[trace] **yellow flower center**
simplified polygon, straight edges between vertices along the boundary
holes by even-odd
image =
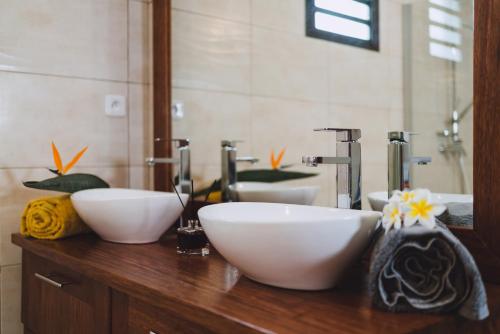
[[[399,208],[394,208],[390,214],[390,218],[391,220],[395,220],[400,214],[399,210],[397,209]]]
[[[402,199],[404,203],[409,202],[413,200],[415,196],[416,195],[412,192],[404,192],[402,195]]]
[[[429,203],[425,200],[420,200],[419,202],[411,203],[410,206],[411,208],[410,215],[414,217],[419,216],[425,219],[428,219],[433,208],[433,205]]]

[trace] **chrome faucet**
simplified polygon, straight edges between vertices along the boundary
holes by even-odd
[[[172,141],[177,143],[177,148],[179,152],[179,158],[160,158],[152,157],[146,158],[146,163],[151,167],[159,163],[162,164],[179,164],[179,179],[178,184],[182,193],[191,194],[192,189],[191,188],[190,156],[189,139],[172,139]],[[155,142],[159,142],[165,140],[160,138],[155,138]]]
[[[361,137],[361,129],[356,129],[322,128],[313,131],[332,131],[336,132],[337,145],[336,143],[337,157],[303,156],[301,161],[308,166],[315,167],[319,164],[337,164],[337,208],[361,209],[361,146],[358,141]]]
[[[413,133],[402,131],[392,131],[388,133],[389,142],[388,147],[388,197],[390,198],[394,190],[402,190],[411,188],[411,173],[410,169],[412,164],[426,165],[431,163],[432,157],[412,157],[410,150],[410,137]]]
[[[253,164],[258,162],[259,159],[252,157],[237,157],[237,152],[236,143],[241,142],[239,141],[221,140],[221,172],[222,170],[221,179],[221,198],[223,202],[228,202],[237,201],[236,194],[233,188],[237,182],[237,168],[236,166],[237,162],[248,162]]]

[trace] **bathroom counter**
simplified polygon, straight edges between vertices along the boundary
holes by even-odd
[[[180,333],[328,333],[440,333],[444,332],[461,333],[498,333],[500,326],[498,314],[500,310],[500,286],[486,284],[491,314],[487,321],[479,322],[468,321],[456,316],[440,316],[420,314],[393,314],[372,308],[366,292],[365,278],[360,268],[353,268],[352,275],[336,288],[327,291],[311,292],[298,291],[275,288],[254,282],[243,276],[212,249],[212,255],[205,257],[178,256],[175,251],[175,236],[168,236],[158,243],[143,245],[127,245],[105,242],[92,234],[55,241],[27,239],[15,233],[12,237],[13,243],[23,248],[23,320],[26,329],[28,304],[25,300],[27,295],[29,266],[36,258],[78,274],[87,279],[105,286],[98,298],[109,297],[108,316],[102,315],[96,317],[111,324],[101,332],[122,333],[148,333],[146,329],[158,334],[168,329]],[[43,332],[32,329],[26,333]],[[156,321],[164,323],[157,326]]]

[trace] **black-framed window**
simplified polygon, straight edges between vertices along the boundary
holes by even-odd
[[[312,37],[379,51],[379,35],[378,0],[306,0],[306,35]]]

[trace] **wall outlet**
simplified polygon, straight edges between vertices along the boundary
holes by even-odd
[[[126,115],[126,104],[125,97],[120,95],[106,95],[105,98],[105,113],[107,116],[114,117],[125,117]]]
[[[185,115],[184,104],[182,101],[174,101],[171,107],[171,111],[172,117],[174,120],[178,120],[183,119]]]

